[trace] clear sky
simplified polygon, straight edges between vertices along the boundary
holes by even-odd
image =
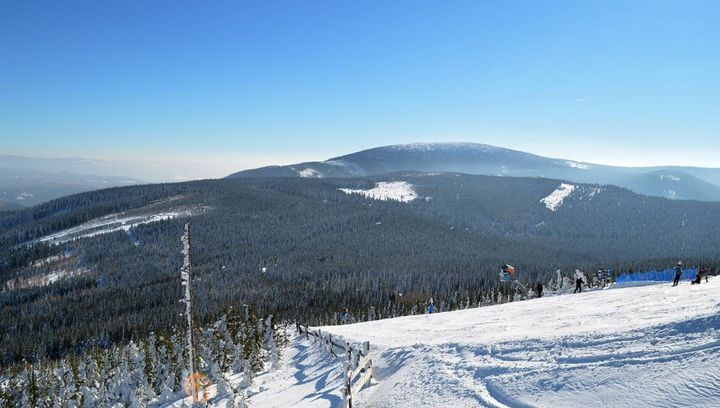
[[[262,165],[321,159],[379,145],[425,141],[470,141],[497,145],[549,156],[602,163],[629,165],[680,164],[720,167],[720,1],[508,1],[237,1],[92,1],[4,1],[0,3],[0,153],[36,156],[71,156],[132,161],[206,162],[205,171],[217,174]]]

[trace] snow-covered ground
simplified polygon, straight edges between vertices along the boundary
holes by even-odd
[[[416,199],[417,195],[413,188],[413,185],[404,181],[393,181],[391,182],[378,182],[374,188],[365,190],[361,189],[351,189],[341,188],[339,190],[347,194],[360,194],[372,199],[379,200],[393,200],[407,203]]]
[[[561,206],[563,202],[576,188],[576,186],[569,184],[563,183],[549,195],[540,200],[541,203],[544,203],[549,210],[554,212]]]
[[[586,170],[590,168],[591,166],[587,164],[570,161],[566,161],[565,163],[570,167],[579,169],[584,170]]]
[[[389,319],[343,326],[322,327],[324,331],[358,342],[369,340],[373,347],[376,384],[360,393],[356,401],[358,407],[525,407],[529,406],[550,407],[720,407],[720,278],[700,285],[683,284],[674,288],[666,284],[610,289],[579,294],[557,296],[453,312]]]
[[[298,170],[294,168],[291,168],[296,171],[300,177],[307,178],[322,178],[323,174],[316,170],[311,168],[306,168],[302,170]]]
[[[318,342],[293,333],[289,347],[283,350],[282,358],[278,366],[261,373],[254,379],[254,383],[248,391],[247,403],[250,407],[277,408],[295,407],[300,408],[332,408],[341,406],[342,398],[341,390],[343,383],[343,375],[342,358],[331,358]],[[216,386],[210,386],[209,394],[212,398],[209,403],[209,407],[226,408],[229,399],[224,396],[216,396]],[[191,398],[184,398],[160,407],[177,408],[190,405]],[[231,377],[231,382],[239,380],[239,376]]]
[[[381,320],[350,325],[321,327],[323,331],[356,343],[369,340],[375,369],[373,383],[354,397],[354,407],[628,407],[720,407],[720,277],[698,286],[683,282],[678,288],[666,283],[636,285],[522,301],[459,311]],[[249,392],[249,407],[309,407],[330,408],[340,406],[344,359],[332,358],[317,342],[294,334],[278,368],[259,374]],[[215,397],[208,406],[226,407],[226,397]],[[178,407],[183,403],[177,401],[167,406]]]
[[[127,215],[124,213],[116,213],[94,219],[74,227],[67,229],[42,237],[31,242],[32,243],[44,242],[51,244],[60,244],[77,239],[86,238],[118,231],[129,231],[130,229],[139,225],[162,221],[180,217],[184,217],[191,216],[203,211],[203,208],[198,208],[190,209],[186,208],[172,211],[131,215]]]

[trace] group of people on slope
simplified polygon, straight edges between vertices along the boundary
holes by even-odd
[[[705,283],[709,282],[708,276],[709,272],[705,267],[700,267],[697,273],[695,279],[690,284],[700,284],[703,276],[705,277]],[[682,261],[678,261],[678,262],[674,269],[675,273],[673,283],[673,287],[678,285],[680,281],[683,271],[683,265]]]
[[[581,276],[578,275],[575,282],[576,282],[574,293],[582,292],[582,285],[585,283]],[[535,288],[537,298],[541,298],[543,296],[543,292],[544,288],[543,284],[538,282]]]
[[[699,268],[695,279],[690,284],[700,284],[703,276],[708,283],[708,277],[709,271],[704,267]],[[678,261],[678,262],[674,269],[675,273],[672,287],[678,285],[683,272],[682,261]],[[584,281],[581,274],[577,273],[575,281],[575,289],[572,293],[581,293],[583,288]],[[340,314],[340,320],[341,324],[345,324],[350,323],[350,313],[346,307]],[[430,298],[429,303],[425,311],[429,314],[437,313],[437,308],[435,306],[432,298]],[[542,283],[537,283],[535,288],[537,297],[542,298],[544,287]],[[391,302],[394,306],[396,296],[392,295]]]

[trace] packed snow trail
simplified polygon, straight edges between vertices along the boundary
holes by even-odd
[[[332,358],[316,340],[308,340],[294,332],[290,332],[290,345],[282,351],[282,356],[279,364],[256,376],[253,384],[247,391],[249,397],[245,400],[250,408],[332,408],[340,406],[343,398],[340,390],[343,384],[343,360],[339,358]],[[215,408],[225,408],[228,403],[228,396],[216,396],[216,385],[211,385],[208,393],[212,398],[207,406]],[[163,406],[169,408],[178,408],[191,405],[192,400],[188,397]],[[229,378],[234,385],[241,380],[241,376],[236,375]]]
[[[356,400],[359,407],[529,407],[624,407],[629,405],[660,407],[720,407],[720,278],[700,285],[683,284],[674,288],[667,284],[621,288],[544,298],[453,312],[389,319],[343,326],[325,327],[321,330],[355,341],[369,340],[374,347],[376,385],[360,393]]]
[[[270,371],[256,378],[257,393],[248,399],[249,407],[276,408],[296,407],[319,408],[331,408],[340,406],[342,401],[342,395],[340,391],[343,384],[343,360],[339,358],[334,358],[313,339],[307,340],[302,336],[295,334],[292,338],[290,346],[284,350],[281,365],[278,369]]]

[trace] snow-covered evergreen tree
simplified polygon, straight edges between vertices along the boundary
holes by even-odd
[[[280,358],[280,354],[277,343],[276,339],[276,335],[275,326],[273,322],[273,316],[269,315],[265,321],[265,333],[263,343],[263,348],[265,349],[267,362],[269,363],[270,369],[276,367],[278,363]]]
[[[129,374],[130,378],[130,382],[134,388],[134,401],[137,401],[136,404],[142,404],[155,398],[155,394],[150,384],[146,375],[146,357],[142,350],[133,342],[132,342],[126,347],[130,366],[130,370]]]
[[[557,269],[556,272],[556,288],[555,286],[553,290],[560,290],[564,288],[565,286],[565,281],[561,273],[561,269]]]
[[[172,353],[168,350],[167,346],[170,342],[161,337],[159,340],[157,350],[157,362],[155,366],[156,394],[158,394],[158,401],[162,404],[170,401],[174,395],[174,391],[177,387],[176,375],[174,372],[174,367]]]

